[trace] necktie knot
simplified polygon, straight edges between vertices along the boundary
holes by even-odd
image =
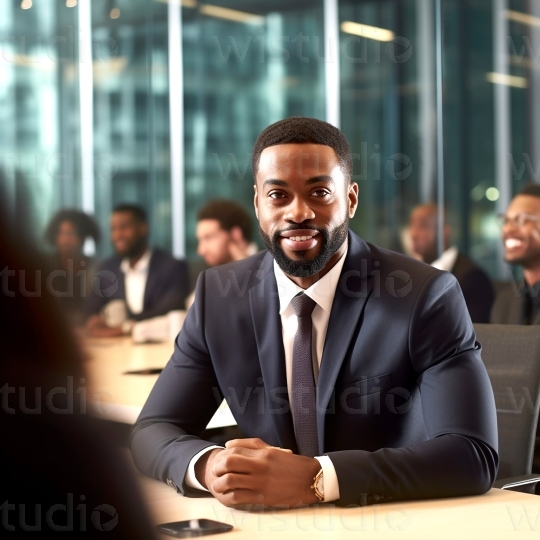
[[[292,305],[295,313],[297,317],[307,317],[311,315],[316,305],[316,302],[304,293],[300,293],[291,300]]]

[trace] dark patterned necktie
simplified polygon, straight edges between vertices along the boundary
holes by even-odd
[[[318,446],[316,408],[316,394],[312,361],[312,324],[311,315],[317,303],[302,292],[291,300],[292,305],[298,320],[298,327],[293,343],[291,394],[292,399],[291,408],[297,445],[300,454],[312,457],[318,454]]]

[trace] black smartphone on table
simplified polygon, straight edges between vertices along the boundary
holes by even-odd
[[[188,520],[174,522],[164,523],[157,526],[159,532],[180,538],[186,538],[214,534],[229,531],[233,529],[232,525],[208,519],[194,519]]]

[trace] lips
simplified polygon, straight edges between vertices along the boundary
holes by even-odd
[[[284,231],[280,234],[284,246],[294,251],[306,251],[316,246],[318,242],[319,231],[312,229],[298,229],[294,230]]]

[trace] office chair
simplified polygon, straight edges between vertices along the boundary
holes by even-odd
[[[534,493],[536,483],[540,481],[540,475],[531,475],[531,471],[533,458],[540,403],[540,326],[531,326],[474,324],[477,340],[482,346],[482,357],[493,387],[497,412],[500,463],[497,478],[494,487]]]

